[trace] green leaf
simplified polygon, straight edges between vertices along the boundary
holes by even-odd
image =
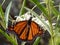
[[[0,29],[0,33],[9,41],[14,45],[19,45],[15,42],[17,41],[15,40],[7,34],[7,33]]]
[[[10,9],[11,9],[12,1],[11,1],[7,7],[5,13],[5,17],[6,25],[6,29],[8,26],[8,21]]]
[[[5,29],[3,30],[6,30],[6,27],[4,26],[6,26],[4,22],[2,21],[0,21],[1,26]]]
[[[42,6],[40,2],[37,1],[39,0],[29,0],[36,5],[37,5],[37,7],[46,15],[43,15],[47,17],[48,15],[46,10],[44,9],[46,9],[43,5]]]
[[[20,11],[19,16],[23,14],[24,12],[24,8],[26,1],[27,0],[24,0]]]
[[[2,6],[0,4],[0,23],[3,28],[6,29],[5,26],[5,19],[4,16],[5,18],[4,13],[2,9]]]
[[[56,16],[60,15],[60,14],[56,9],[56,8],[52,6],[52,11],[55,16]]]
[[[4,13],[2,9],[2,6],[0,4],[0,18],[3,20],[5,16],[4,17]]]
[[[3,5],[5,1],[6,0],[3,0],[2,4],[0,5]]]
[[[22,42],[21,45],[25,45],[26,42]]]
[[[39,37],[38,36],[33,44],[34,45],[38,45],[38,43],[39,43],[41,38]]]

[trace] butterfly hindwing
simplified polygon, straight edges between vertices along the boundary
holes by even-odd
[[[19,37],[20,39],[25,40],[26,40],[27,36],[28,28],[26,26],[25,28]]]
[[[28,40],[32,40],[33,38],[33,34],[32,36],[33,33],[31,27],[30,28],[28,38]]]

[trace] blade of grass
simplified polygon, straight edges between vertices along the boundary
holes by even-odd
[[[60,2],[59,4],[59,13],[60,11]]]
[[[25,45],[26,42],[22,42],[21,45]]]
[[[7,7],[5,13],[5,17],[6,25],[6,29],[8,26],[8,21],[10,9],[11,9],[12,1],[11,1]]]
[[[51,9],[52,5],[51,7],[52,0],[46,0],[47,4],[46,2],[46,5],[48,12],[47,12],[49,16],[48,21],[49,19],[49,23],[51,35],[51,39],[50,42],[51,40],[51,45],[55,45],[54,40],[53,34],[54,35],[52,23],[51,14],[52,14]]]
[[[56,24],[55,29],[59,28],[59,24],[60,16],[59,14],[56,21]]]
[[[39,37],[38,36],[33,44],[34,45],[38,45],[40,41],[41,38]]]
[[[0,23],[4,29],[6,29],[5,26],[5,21],[4,16],[5,18],[4,13],[2,9],[2,6],[0,4],[0,20],[1,18]]]
[[[16,41],[12,39],[7,33],[0,29],[0,33],[9,41],[14,45],[19,45],[15,42]]]
[[[3,5],[5,1],[6,0],[3,0],[2,4],[0,5]]]
[[[24,0],[20,11],[19,16],[23,14],[24,12],[24,8],[26,1],[27,0]]]
[[[60,14],[56,9],[56,8],[52,6],[52,11],[55,16],[56,16],[60,15]]]
[[[0,18],[3,20],[5,16],[4,17],[4,13],[2,9],[2,6],[0,4]]]
[[[0,21],[1,26],[5,29],[4,30],[6,29],[5,24],[3,21]]]
[[[59,15],[60,15],[59,11],[54,7],[53,3],[51,3],[51,10],[53,14],[57,17]]]
[[[47,12],[48,11],[44,9],[46,9],[43,5],[42,6],[40,2],[37,1],[39,0],[29,0],[36,5],[37,5],[37,6],[43,13],[46,18],[48,16]]]
[[[18,45],[16,35],[14,34],[9,33],[9,35],[13,40],[15,43],[16,44]]]

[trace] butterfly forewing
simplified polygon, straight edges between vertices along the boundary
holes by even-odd
[[[14,31],[18,34],[20,34],[22,30],[26,25],[27,24],[26,21],[24,21],[17,23],[14,27]]]

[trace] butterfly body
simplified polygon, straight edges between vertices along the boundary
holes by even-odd
[[[8,29],[12,31],[12,30],[17,34],[18,38],[24,41],[29,41],[33,40],[36,36],[43,34],[43,30],[36,22],[32,21],[32,18],[31,18],[28,20],[17,22],[14,26],[10,26]]]

